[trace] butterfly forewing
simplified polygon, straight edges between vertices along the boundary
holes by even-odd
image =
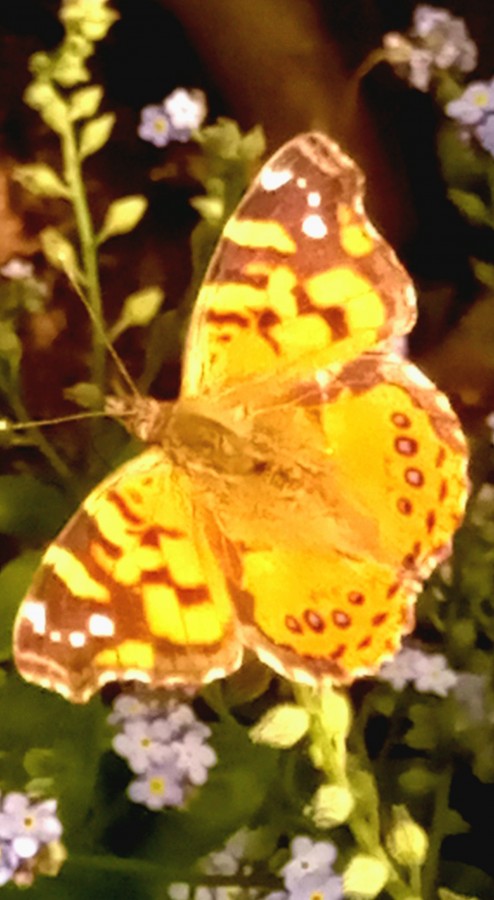
[[[17,667],[27,679],[57,690],[75,702],[87,700],[105,681],[135,679],[155,686],[198,683],[229,673],[240,664],[242,654],[225,577],[211,548],[223,540],[214,531],[214,520],[202,510],[194,510],[187,474],[171,465],[159,448],[150,449],[123,466],[93,491],[46,554],[29,593],[20,609],[15,636]]]
[[[331,140],[319,135],[303,135],[286,144],[267,164],[227,225],[210,266],[193,313],[186,348],[182,394],[189,396],[214,394],[264,376],[284,379],[290,374],[306,375],[316,368],[346,361],[390,336],[409,332],[415,319],[415,298],[410,280],[395,255],[368,220],[363,207],[363,178],[357,166]]]

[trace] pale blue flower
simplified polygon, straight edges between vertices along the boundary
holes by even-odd
[[[145,701],[134,694],[130,694],[122,693],[114,700],[112,713],[108,717],[109,724],[113,725],[117,725],[129,719],[142,718],[150,712],[150,703]]]
[[[123,731],[115,736],[112,742],[113,749],[121,756],[126,759],[130,768],[137,774],[141,774],[151,768],[161,765],[166,758],[167,752],[166,743],[169,737],[166,721],[159,720],[153,721],[141,718],[137,718],[124,723]]]
[[[174,742],[173,747],[176,752],[177,765],[179,769],[190,782],[195,785],[201,785],[205,783],[208,777],[208,769],[216,764],[217,758],[215,751],[207,744],[204,743],[202,737],[194,731],[187,733],[181,739]]]
[[[477,63],[477,49],[475,44],[470,38],[463,19],[453,16],[448,10],[421,4],[415,8],[412,24],[406,36],[393,32],[384,36],[383,45],[386,51],[386,57],[399,76],[407,79],[411,86],[421,91],[427,91],[434,75],[441,70],[454,70],[462,72],[471,72]]]
[[[174,139],[174,130],[169,118],[161,105],[154,104],[144,107],[141,111],[141,120],[138,129],[138,134],[140,138],[151,143],[157,147],[165,147],[168,143]]]
[[[321,882],[308,879],[297,884],[288,894],[288,900],[343,900],[343,880],[341,876],[333,874]]]
[[[321,841],[315,842],[306,836],[298,836],[291,842],[291,859],[281,870],[286,889],[291,894],[295,889],[299,889],[303,883],[305,887],[318,885],[325,882],[334,874],[332,867],[337,855],[334,845],[328,841]]]
[[[172,700],[160,705],[156,697],[151,696],[148,700],[138,699],[134,705],[128,701],[116,703],[110,719],[120,725],[119,733],[115,735],[112,744],[114,751],[126,759],[131,770],[140,777],[129,784],[128,795],[133,801],[143,803],[153,809],[182,804],[190,788],[205,783],[210,769],[217,761],[216,752],[205,742],[211,733],[210,728],[198,720],[192,708],[186,704]],[[124,717],[128,711],[129,718]]]
[[[4,885],[10,880],[20,864],[19,858],[13,849],[12,845],[9,842],[1,840],[0,843],[0,887]]]
[[[200,127],[207,113],[207,107],[204,93],[198,89],[190,90],[183,88],[177,88],[158,105],[152,104],[143,108],[141,112],[141,119],[138,129],[138,133],[141,138],[152,143],[157,147],[163,147],[172,141],[187,142],[190,138],[193,131]]]
[[[482,147],[488,151],[494,157],[494,115],[491,114],[482,122],[477,125],[474,130],[474,133]]]
[[[168,762],[155,769],[151,769],[137,779],[131,782],[127,790],[127,794],[132,801],[146,806],[150,809],[156,811],[168,806],[179,807],[183,805],[184,797],[184,786],[181,773],[177,769],[174,751],[170,748]]]
[[[494,78],[489,82],[472,82],[458,99],[454,100],[447,104],[446,108],[446,113],[452,118],[465,125],[473,125],[479,122],[489,113],[494,112]]]
[[[62,831],[62,826],[56,814],[57,805],[55,800],[48,800],[39,802],[31,801],[28,796],[19,792],[11,792],[5,796],[1,805],[0,818],[0,839],[6,840],[10,843],[15,854],[22,859],[28,859],[34,857],[42,846],[60,838]]]

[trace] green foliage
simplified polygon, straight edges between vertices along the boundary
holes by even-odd
[[[112,423],[91,425],[76,448],[35,428],[24,434],[14,429],[31,419],[23,399],[23,320],[49,306],[37,280],[32,277],[0,283],[0,390],[15,427],[3,423],[11,439],[12,469],[0,478],[0,533],[18,554],[0,569],[0,722],[0,783],[2,791],[22,790],[58,800],[68,858],[55,879],[39,877],[28,890],[33,898],[166,898],[168,883],[175,881],[243,889],[256,886],[262,895],[279,888],[279,867],[287,861],[289,840],[301,833],[336,843],[346,897],[406,900],[472,900],[489,897],[485,875],[460,862],[453,870],[441,856],[445,838],[469,832],[468,811],[456,809],[453,788],[464,771],[481,783],[494,784],[494,664],[494,491],[490,484],[477,483],[466,522],[456,541],[454,563],[443,565],[427,585],[418,608],[419,634],[445,654],[452,668],[465,679],[444,697],[409,686],[399,692],[383,681],[369,679],[352,689],[289,688],[256,660],[247,662],[237,674],[204,690],[194,703],[213,731],[211,741],[218,759],[205,784],[196,786],[184,808],[150,812],[126,798],[131,772],[113,750],[106,694],[81,708],[19,680],[12,666],[12,630],[15,613],[40,559],[39,547],[54,536],[85,491],[110,466],[131,456],[137,447]],[[87,375],[64,394],[84,410],[101,410],[108,385],[118,376],[127,379],[112,344],[131,327],[145,329],[145,356],[137,383],[146,391],[163,363],[178,359],[188,313],[221,230],[254,173],[265,146],[260,127],[245,134],[228,118],[199,130],[193,137],[200,152],[189,165],[204,193],[192,201],[200,217],[191,238],[192,281],[177,309],[163,309],[163,290],[147,284],[122,299],[108,322],[103,306],[99,277],[100,245],[136,229],[148,206],[140,194],[116,198],[94,220],[83,168],[109,141],[116,117],[106,109],[103,87],[91,83],[91,61],[96,42],[104,39],[117,16],[106,0],[62,0],[60,18],[66,32],[59,49],[31,57],[32,79],[24,98],[59,139],[60,171],[41,161],[18,166],[15,177],[24,189],[41,198],[61,199],[72,214],[71,229],[49,225],[39,235],[47,262],[65,276],[88,313],[91,332]],[[440,136],[440,151],[451,198],[471,224],[492,226],[490,179],[485,163],[471,147],[460,146],[454,127],[446,124]],[[261,836],[247,873],[204,877],[199,861],[247,825]],[[494,286],[493,265],[476,261],[475,276],[491,290]],[[491,460],[493,451],[484,435],[481,452]],[[444,86],[443,102],[455,95],[452,84]],[[118,256],[120,243],[112,240],[110,248]]]

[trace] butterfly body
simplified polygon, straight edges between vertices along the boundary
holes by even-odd
[[[461,520],[467,493],[465,440],[447,400],[416,367],[391,350],[391,341],[411,329],[415,318],[415,298],[410,281],[394,254],[366,218],[362,202],[362,178],[354,163],[322,135],[301,135],[282,148],[265,167],[225,229],[196,304],[187,341],[181,395],[174,405],[143,398],[131,404],[131,428],[151,446],[97,486],[50,548],[20,610],[15,631],[16,663],[25,677],[82,702],[109,680],[134,678],[151,685],[200,684],[235,670],[247,647],[279,673],[311,684],[329,678],[344,682],[372,671],[398,648],[400,639],[413,625],[413,603],[423,580],[449,551],[452,534]]]

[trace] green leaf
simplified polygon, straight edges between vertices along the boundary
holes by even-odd
[[[70,196],[68,188],[54,170],[46,164],[42,163],[36,163],[34,164],[28,164],[16,167],[13,174],[14,179],[32,193],[39,196],[54,197],[62,197],[66,199]]]
[[[448,191],[448,197],[460,211],[472,224],[481,225],[493,225],[492,218],[487,207],[477,194],[458,189],[452,188]]]
[[[58,133],[63,133],[66,129],[68,117],[68,108],[67,104],[49,82],[41,79],[32,82],[27,88],[24,94],[24,100],[27,105],[37,110],[41,117],[52,130]]]
[[[148,325],[157,313],[164,299],[164,293],[162,289],[156,286],[145,288],[130,295],[125,300],[121,314],[118,320],[108,332],[109,339],[113,342],[124,331],[131,327]]]
[[[2,322],[0,329],[0,388],[8,395],[15,387],[17,383],[22,352],[22,345],[17,335],[11,322]]]
[[[480,282],[490,288],[494,288],[494,265],[473,258],[472,263],[475,276]]]
[[[103,88],[98,85],[92,85],[80,89],[72,93],[69,99],[69,114],[71,121],[75,121],[94,116],[101,102],[103,95]]]
[[[109,138],[115,122],[115,115],[112,113],[106,113],[101,116],[85,124],[81,129],[79,147],[79,155],[81,160],[95,153],[103,147],[107,142]]]
[[[310,717],[306,710],[294,704],[285,703],[271,709],[250,729],[249,734],[254,743],[259,743],[278,748],[289,748],[299,741],[307,733],[310,722]]]
[[[97,239],[100,244],[112,236],[127,233],[134,229],[146,211],[149,203],[143,195],[133,195],[121,198],[111,203],[107,210],[102,226]]]
[[[70,387],[65,389],[63,393],[65,397],[84,409],[93,410],[99,410],[103,409],[104,403],[104,398],[102,393],[98,386],[92,383],[80,382]]]
[[[451,835],[463,834],[470,831],[470,826],[456,810],[449,808],[443,816],[442,821],[442,829],[444,834]]]
[[[12,655],[12,632],[14,620],[20,603],[28,588],[34,574],[39,565],[41,556],[39,552],[30,550],[23,553],[7,564],[0,570],[0,595],[2,599],[0,606],[0,660],[4,661],[10,659]]]
[[[84,281],[83,276],[79,268],[76,251],[72,244],[55,228],[50,226],[42,230],[40,234],[41,246],[46,259],[56,268],[65,272],[70,281],[78,288]]]
[[[474,897],[470,895],[461,894],[451,891],[446,888],[438,888],[438,896],[439,900],[478,900],[478,897]]]
[[[58,489],[27,474],[20,475],[0,475],[0,533],[29,538],[35,541],[52,537],[62,526],[69,512],[66,499]]]

